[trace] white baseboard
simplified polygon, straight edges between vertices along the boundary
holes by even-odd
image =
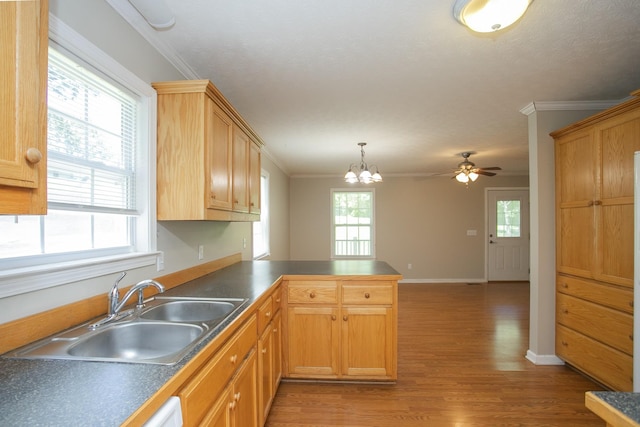
[[[538,355],[531,351],[532,350],[527,350],[526,356],[525,356],[528,360],[537,365],[563,365],[565,364],[563,360],[554,355]]]
[[[468,279],[460,278],[458,279],[403,279],[398,281],[399,284],[406,283],[423,283],[430,284],[451,283],[485,283],[488,281],[482,278],[476,278]]]

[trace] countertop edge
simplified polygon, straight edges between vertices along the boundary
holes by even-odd
[[[616,427],[639,427],[640,424],[630,418],[620,410],[599,397],[593,392],[585,392],[585,406],[605,421],[609,425]]]

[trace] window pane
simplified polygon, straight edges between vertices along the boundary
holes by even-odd
[[[0,215],[0,236],[3,236],[0,240],[0,258],[6,258],[24,256],[38,254],[42,253],[40,241],[40,216],[6,216]]]
[[[497,222],[496,220],[497,228],[496,233],[497,237],[520,237],[521,233],[520,221],[521,217],[520,212],[520,200],[502,200],[497,202]]]
[[[333,232],[334,242],[334,251],[333,256],[342,257],[371,257],[373,254],[372,228],[373,224],[373,193],[370,191],[357,192],[353,191],[339,192],[337,191],[333,193],[333,210],[334,214],[333,221],[334,228]]]

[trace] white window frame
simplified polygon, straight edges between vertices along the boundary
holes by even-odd
[[[261,182],[260,221],[252,223],[252,246],[255,245],[256,240],[254,231],[256,227],[262,227],[262,232],[263,240],[265,244],[266,251],[257,255],[253,253],[253,247],[252,248],[252,253],[253,259],[263,259],[270,256],[270,230],[269,226],[270,222],[270,213],[269,206],[270,202],[269,198],[270,176],[269,172],[261,168]],[[262,179],[265,178],[265,188],[262,187]]]
[[[375,216],[375,188],[332,188],[330,191],[330,204],[331,226],[331,259],[376,259],[376,248],[375,237],[376,233]],[[335,227],[336,229],[334,210],[334,193],[342,193],[345,192],[355,192],[360,193],[367,192],[371,193],[372,206],[371,217],[371,256],[350,256],[336,255],[335,250]]]
[[[50,13],[49,18],[49,39],[96,69],[100,71],[139,96],[142,104],[140,122],[140,139],[148,142],[137,147],[139,158],[148,160],[140,163],[137,171],[139,192],[138,207],[140,214],[137,220],[136,231],[136,252],[82,259],[74,261],[66,260],[63,254],[43,255],[43,258],[53,262],[36,266],[22,266],[15,264],[0,269],[0,298],[26,293],[126,270],[144,267],[156,264],[158,254],[156,234],[157,227],[155,207],[156,203],[156,194],[155,190],[156,174],[153,159],[156,159],[156,127],[157,95],[151,86],[136,76]]]

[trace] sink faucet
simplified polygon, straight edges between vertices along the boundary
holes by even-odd
[[[126,276],[126,272],[122,272],[121,274],[114,284],[108,295],[108,302],[109,300],[107,316],[101,320],[90,325],[89,328],[94,329],[105,324],[117,319],[119,317],[120,311],[133,294],[138,293],[138,300],[136,306],[137,309],[144,307],[144,296],[143,292],[146,287],[153,286],[161,293],[165,291],[164,286],[157,281],[149,279],[141,281],[131,287],[121,300],[118,287],[121,280]]]

